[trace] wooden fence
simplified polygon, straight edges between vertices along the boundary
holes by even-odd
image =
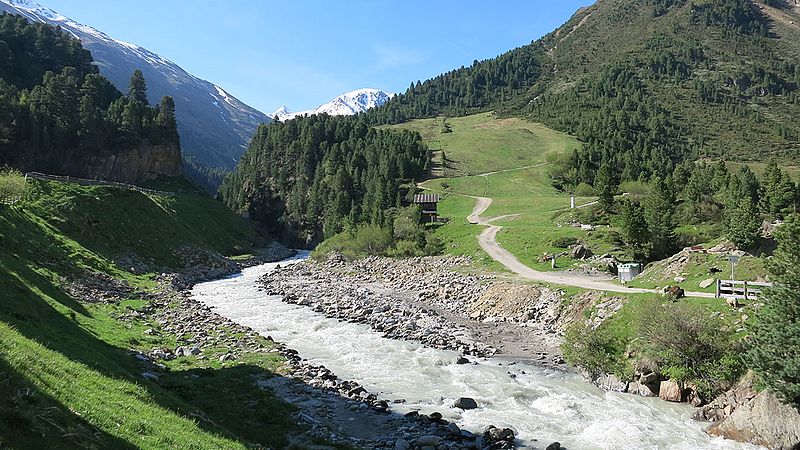
[[[716,298],[731,298],[751,300],[757,300],[762,292],[762,288],[772,286],[771,283],[744,281],[726,280],[718,279],[716,285]]]
[[[163,191],[145,188],[130,184],[108,181],[87,179],[68,176],[62,176],[45,174],[37,172],[28,172],[24,176],[37,179],[48,180],[85,185],[109,186],[129,190],[137,191],[145,194],[171,196],[175,196],[175,192]]]
[[[18,195],[14,196],[6,196],[0,197],[0,204],[5,205],[12,205],[18,202],[22,199],[22,196]]]

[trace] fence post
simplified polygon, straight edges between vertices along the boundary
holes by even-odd
[[[716,298],[720,298],[721,284],[721,279],[718,278],[716,281],[716,285],[715,296]]]
[[[745,281],[743,282],[744,288],[744,299],[747,300],[748,300],[748,288],[747,281]]]

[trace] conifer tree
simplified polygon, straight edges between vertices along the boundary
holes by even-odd
[[[778,247],[768,263],[770,279],[775,285],[765,290],[763,297],[763,306],[756,311],[748,357],[750,365],[766,386],[775,392],[788,404],[800,410],[800,216],[793,214],[776,232]]]
[[[128,94],[129,99],[140,103],[143,105],[148,105],[146,83],[142,71],[137,69],[133,73],[130,79]]]
[[[618,188],[616,180],[609,163],[604,162],[599,169],[595,178],[595,190],[599,198],[599,203],[604,211],[609,211],[614,202],[614,195]]]
[[[740,248],[747,249],[755,245],[758,239],[761,222],[760,215],[757,208],[750,198],[745,196],[740,199],[737,203],[730,205],[725,209],[726,218],[725,222],[727,226],[726,234],[729,239]]]
[[[675,197],[674,190],[670,183],[659,178],[654,181],[649,193],[643,202],[644,215],[650,234],[652,247],[650,257],[656,259],[664,257],[671,253],[675,246],[674,220],[675,204]]]

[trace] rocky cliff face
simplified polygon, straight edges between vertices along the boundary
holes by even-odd
[[[180,148],[175,145],[162,145],[154,146],[145,141],[127,151],[103,157],[91,157],[84,167],[85,173],[77,176],[130,183],[135,183],[155,178],[161,175],[173,177],[182,176],[182,160]]]
[[[43,156],[36,161],[21,162],[19,166],[21,170],[43,172],[55,175],[63,175],[91,179],[120,182],[134,184],[164,176],[174,177],[182,176],[183,167],[180,147],[174,144],[160,145],[153,145],[145,140],[126,148],[109,154],[80,156],[75,155],[65,160]]]
[[[776,396],[768,391],[757,392],[753,385],[754,376],[750,372],[738,385],[698,411],[694,418],[714,422],[708,433],[742,442],[748,442],[766,446],[775,450],[795,450],[800,448],[800,412],[793,408],[780,402]]]

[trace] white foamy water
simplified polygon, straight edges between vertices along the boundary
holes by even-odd
[[[692,407],[631,395],[605,392],[576,376],[538,368],[497,358],[477,360],[477,364],[457,365],[455,352],[430,349],[414,343],[383,338],[367,326],[330,319],[306,307],[283,303],[278,296],[268,296],[259,290],[257,279],[274,267],[273,263],[247,269],[239,276],[197,285],[192,292],[194,298],[212,307],[218,313],[288,345],[310,361],[326,366],[341,378],[357,381],[370,391],[388,400],[407,399],[405,404],[393,405],[393,411],[403,413],[413,409],[428,413],[437,411],[463,428],[479,433],[488,424],[513,428],[523,446],[539,439],[539,445],[557,441],[570,450],[595,449],[755,449],[760,448],[706,435],[702,430],[707,425],[691,420]],[[480,405],[477,410],[463,411],[450,407],[456,397],[473,397]]]

